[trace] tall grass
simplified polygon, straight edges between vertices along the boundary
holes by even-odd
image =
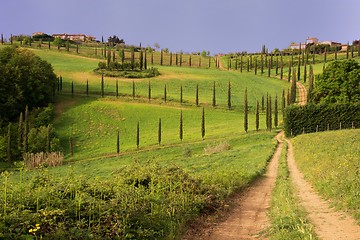
[[[330,200],[336,207],[352,213],[356,220],[360,221],[360,161],[359,157],[360,149],[360,129],[333,131],[299,135],[293,139],[295,156],[298,165],[306,178],[322,196]]]

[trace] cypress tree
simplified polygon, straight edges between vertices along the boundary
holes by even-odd
[[[228,108],[230,111],[231,107],[231,84],[229,80],[228,85]]]
[[[247,134],[248,131],[248,105],[247,92],[247,88],[245,88],[244,104],[244,129]]]
[[[202,60],[201,62],[201,58],[203,57],[199,56],[199,63],[198,67],[201,68]]]
[[[76,52],[78,55],[79,51],[79,45],[80,44],[76,43]]]
[[[29,41],[29,46],[33,46],[31,45],[32,43],[32,38],[30,36]]]
[[[259,103],[257,100],[256,104],[256,108],[255,115],[256,119],[255,117],[256,131],[260,130],[259,129]]]
[[[261,104],[261,111],[264,112],[265,108],[265,104],[264,95],[262,95]]]
[[[102,35],[101,42],[104,43],[104,39]]]
[[[154,63],[153,51],[152,53],[151,51],[151,65],[155,64]]]
[[[51,47],[51,44],[49,39],[48,44],[48,48],[50,51]]]
[[[131,69],[134,70],[135,66],[135,57],[134,48],[131,48]]]
[[[312,98],[313,84],[314,80],[314,76],[313,69],[312,65],[310,65],[309,81],[309,87],[307,97],[307,102],[310,103]]]
[[[10,162],[12,161],[12,155],[11,146],[12,148],[11,143],[12,139],[11,138],[11,125],[12,127],[11,121],[8,126],[7,141],[7,161]]]
[[[251,70],[253,66],[252,61],[252,55],[250,55],[249,58],[249,62],[250,64],[249,65]]]
[[[97,48],[95,46],[94,53],[95,51],[95,56],[97,56]]]
[[[47,132],[46,147],[46,152],[49,153],[51,149],[50,146],[51,148],[51,135],[50,137],[51,132],[51,128],[50,124],[48,124],[47,128]]]
[[[240,60],[240,71],[242,74],[243,68],[243,56],[241,53]]]
[[[283,88],[282,93],[282,101],[281,108],[282,114],[284,114],[284,110],[286,106],[286,102],[285,91]]]
[[[107,52],[106,45],[104,45],[103,54],[105,59],[106,57],[107,59]]]
[[[261,56],[261,74],[264,74],[264,57],[262,53]]]
[[[143,52],[141,49],[139,56],[139,65],[141,71],[143,68]]]
[[[180,68],[182,65],[182,51],[180,54],[180,63],[179,61],[180,64]]]
[[[66,51],[70,52],[69,51],[70,46],[69,39],[67,39],[66,46]],[[31,39],[30,41],[30,47],[31,45]]]
[[[358,41],[358,57],[360,57],[360,38]]]
[[[29,112],[27,104],[26,106],[24,120],[24,146],[23,144],[24,148],[24,156],[28,151],[28,141],[29,125]]]
[[[289,61],[289,65],[288,74],[288,82],[290,82],[291,74],[291,63],[293,63]]]
[[[290,101],[291,104],[294,104],[296,100],[296,71],[294,68],[293,71],[292,84],[291,86]]]
[[[158,144],[161,145],[162,135],[162,127],[161,118],[159,118],[158,127]]]
[[[22,147],[23,131],[23,114],[21,111],[19,119],[18,132],[18,150],[21,151]]]
[[[118,156],[120,153],[120,132],[121,131],[117,130],[117,145],[116,143],[117,149],[116,147],[117,151]]]
[[[118,80],[116,80],[116,97],[117,99],[119,95],[118,86]]]
[[[147,67],[147,52],[145,49],[144,56],[144,68],[146,71]]]
[[[346,57],[347,60],[349,57],[349,43],[347,43]]]
[[[115,55],[116,51],[117,50],[113,50],[112,53],[112,61],[115,62],[116,62],[116,53]]]
[[[211,58],[209,56],[208,61],[208,68],[211,68]]]
[[[178,54],[176,52],[175,57],[175,61],[177,67],[178,65]]]
[[[248,57],[247,62],[247,72],[251,71],[250,70],[250,57]]]
[[[268,77],[270,77],[271,71],[271,64],[269,59],[268,68]]]
[[[274,125],[276,129],[278,125],[278,102],[277,95],[275,96],[274,105]]]
[[[196,88],[196,106],[199,106],[199,88],[197,83]]]
[[[354,47],[355,46],[351,45],[351,58],[354,58]]]
[[[279,68],[278,61],[278,56],[276,59],[276,63],[274,64],[276,64],[275,69],[275,73],[277,77],[278,74],[278,66]]]
[[[72,80],[71,89],[72,99],[74,96],[74,83]]]
[[[172,65],[172,52],[170,52],[170,58],[169,63],[171,67]]]
[[[139,149],[140,139],[140,129],[139,122],[137,122],[137,126],[136,141],[137,149]]]
[[[57,77],[57,92],[59,95],[60,89],[60,77]]]
[[[255,60],[254,67],[254,72],[256,76],[257,74],[257,58],[255,58],[254,62]]]
[[[101,84],[101,96],[104,97],[104,76],[102,73]]]
[[[166,83],[164,86],[164,101],[166,104],[167,100],[167,94]]]
[[[301,69],[300,71],[301,65],[301,61],[300,56],[299,54],[298,63],[297,76],[297,80],[300,81],[301,73]]]
[[[280,71],[280,79],[283,79],[283,66],[284,66],[282,54],[280,54],[280,68],[281,66]]]
[[[192,58],[190,54],[189,59],[189,67],[193,66],[192,65]]]
[[[151,99],[151,83],[149,79],[148,84],[148,100],[150,103]]]
[[[181,84],[180,89],[180,104],[184,103],[183,102],[183,88]]]
[[[315,47],[314,45],[314,49],[312,57],[312,64],[315,64],[315,58],[316,50],[315,52]]]
[[[134,100],[135,98],[135,83],[133,79],[132,86],[132,96]]]
[[[3,46],[4,43],[3,34],[1,34],[1,43]]]
[[[327,47],[325,47],[324,56],[324,63],[328,62],[327,61]]]
[[[267,92],[266,101],[266,129],[269,130],[269,96]]]
[[[231,61],[232,60],[228,59],[228,65],[227,70],[229,71],[231,67]]]
[[[271,107],[272,105],[271,96],[269,96],[269,105],[268,103],[269,108],[268,113],[269,113],[268,118],[269,116],[269,131],[273,130],[272,129],[272,107]]]
[[[337,46],[335,46],[335,57],[334,57],[336,61],[337,59]]]
[[[62,76],[60,76],[60,93],[62,90],[62,84],[63,80],[62,82]]]
[[[307,65],[305,61],[304,68],[304,83],[306,83],[307,77]]]
[[[205,137],[205,111],[203,106],[202,111],[202,116],[201,131],[202,138],[204,141]]]
[[[109,48],[107,56],[107,66],[109,67],[110,66],[111,58],[111,51]]]
[[[163,65],[163,50],[161,50],[160,55],[160,65]]]
[[[215,107],[216,105],[216,84],[214,80],[213,85],[213,91],[212,106]]]
[[[180,113],[180,117],[179,132],[179,137],[182,142],[183,138],[183,122],[182,109]]]

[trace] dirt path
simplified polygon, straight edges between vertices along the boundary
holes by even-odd
[[[283,133],[281,132],[276,137],[279,143],[277,148],[268,166],[265,174],[253,184],[243,192],[242,196],[235,200],[235,207],[231,209],[224,221],[207,229],[202,229],[202,232],[195,233],[196,236],[187,236],[183,239],[212,240],[250,239],[259,239],[257,238],[265,239],[261,232],[269,226],[269,221],[267,215],[267,210],[269,207],[271,194],[275,184],[277,173],[279,157],[283,148],[283,144],[281,140]]]
[[[224,66],[219,56],[216,56],[216,60],[219,64],[219,69],[222,70],[227,70]]]
[[[330,208],[328,203],[320,198],[310,185],[310,184],[305,181],[302,173],[298,169],[295,162],[293,151],[293,147],[290,141],[286,139],[288,146],[288,165],[291,179],[298,191],[298,196],[302,205],[308,213],[309,219],[315,227],[315,231],[319,238],[324,240],[331,239],[342,240],[340,239],[355,240],[360,240],[360,226],[356,225],[354,219],[346,214]]]

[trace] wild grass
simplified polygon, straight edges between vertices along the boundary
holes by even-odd
[[[271,202],[271,206],[269,211],[269,215],[271,220],[271,225],[269,229],[269,235],[270,239],[278,240],[299,239],[299,240],[306,239],[317,239],[314,230],[314,226],[306,219],[306,215],[303,209],[299,206],[298,199],[294,192],[293,186],[289,177],[289,172],[286,158],[287,144],[284,142],[284,148],[281,154],[279,161],[278,173],[275,187],[272,193]]]
[[[64,154],[60,152],[52,152],[48,153],[44,152],[40,152],[38,153],[26,153],[24,157],[24,161],[25,165],[28,169],[34,169],[40,167],[50,167],[59,166],[63,164],[64,158]]]
[[[304,174],[305,177],[323,197],[330,200],[338,208],[350,212],[358,222],[360,219],[360,146],[360,129],[354,129],[352,130],[331,131],[325,132],[299,135],[293,139],[295,154],[295,158],[299,167]]]

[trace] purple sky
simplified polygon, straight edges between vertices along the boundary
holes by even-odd
[[[360,0],[354,0],[247,0],[104,0],[100,1],[84,0],[2,0],[0,7],[0,32],[8,38],[11,34],[29,34],[39,31],[50,34],[57,33],[82,33],[95,36],[99,40],[103,34],[105,40],[109,36],[114,34],[124,39],[126,43],[146,46],[158,43],[161,48],[168,48],[172,51],[181,51],[187,52],[207,50],[213,53],[224,53],[241,51],[245,50],[249,52],[260,51],[263,43],[271,50],[275,48],[283,49],[288,47],[291,42],[304,42],[306,38],[314,36],[322,40],[330,40],[345,43],[360,38]]]

